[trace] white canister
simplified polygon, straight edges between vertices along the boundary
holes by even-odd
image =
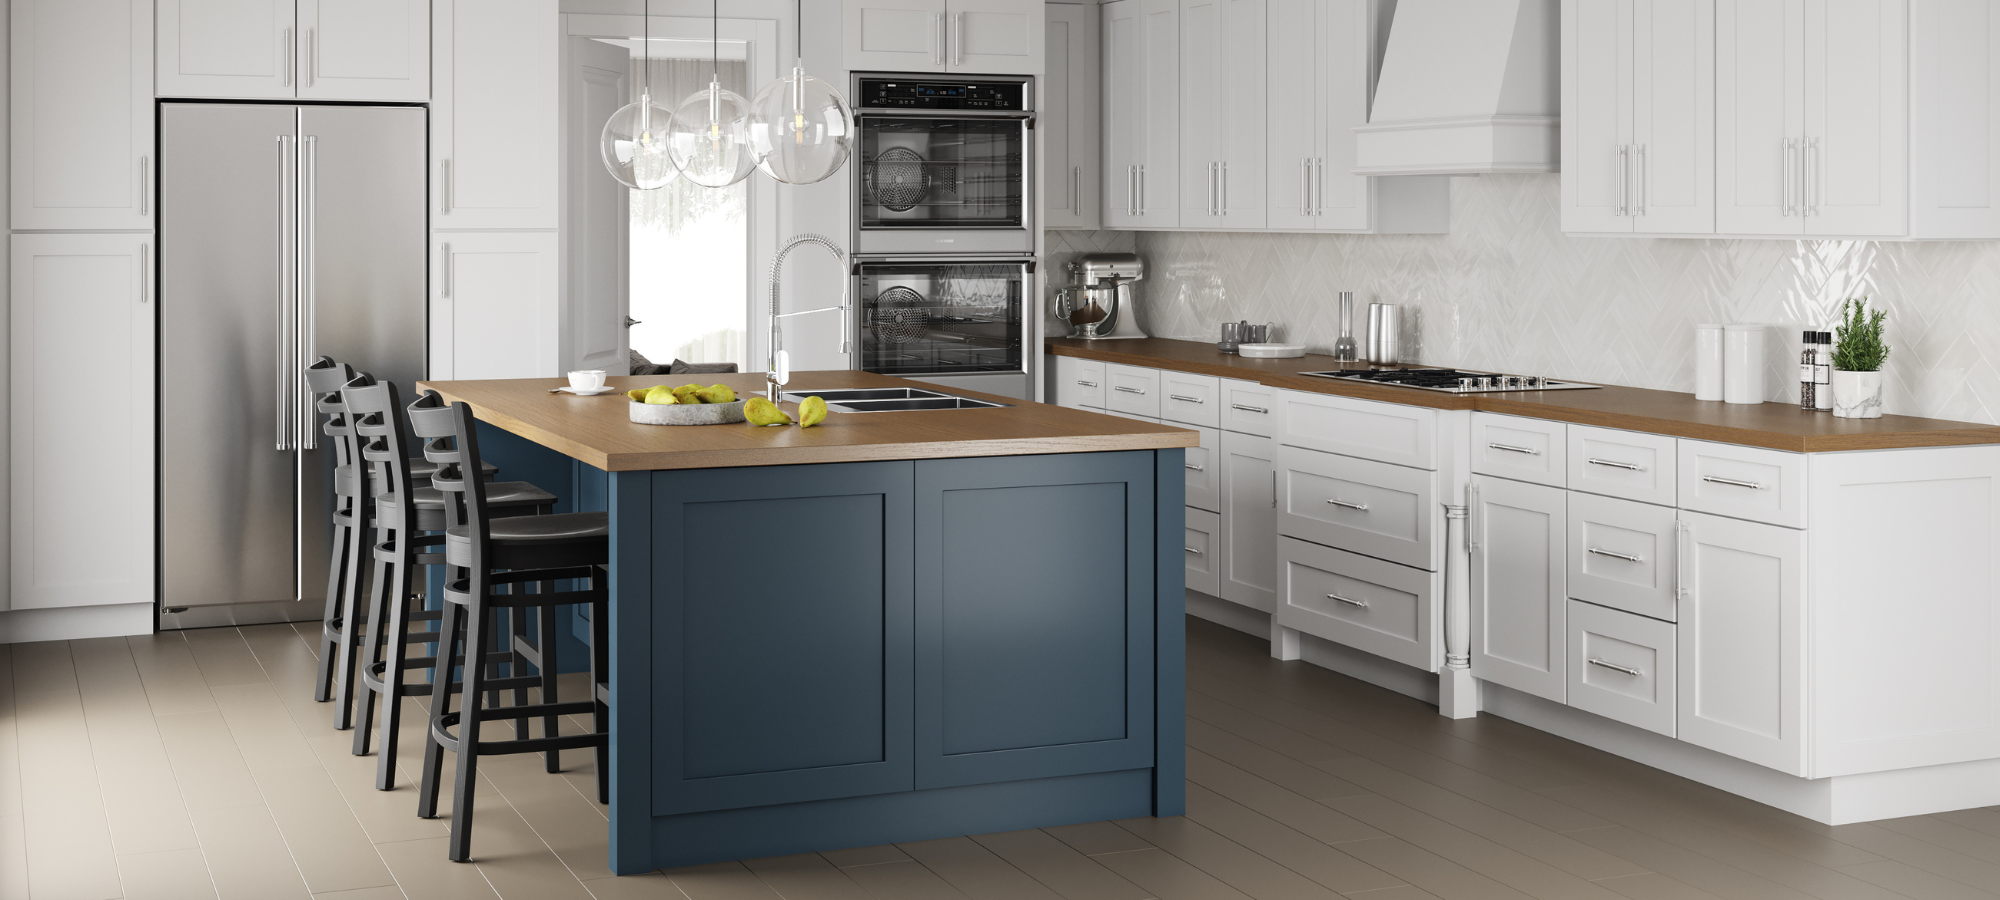
[[[1696,326],[1695,345],[1695,396],[1697,400],[1712,401],[1724,400],[1724,327],[1720,324],[1700,324]]]
[[[1765,326],[1750,324],[1733,324],[1724,327],[1723,401],[1728,403],[1741,404],[1755,404],[1765,402]]]

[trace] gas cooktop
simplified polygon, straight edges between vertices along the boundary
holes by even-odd
[[[1424,390],[1461,394],[1551,390],[1590,389],[1601,386],[1593,384],[1559,381],[1540,376],[1527,376],[1469,372],[1439,368],[1413,368],[1407,369],[1353,370],[1305,372],[1299,374],[1307,376],[1373,383]]]

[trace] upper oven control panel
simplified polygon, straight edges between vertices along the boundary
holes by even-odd
[[[860,108],[885,109],[941,110],[1020,111],[1026,109],[1026,84],[1021,81],[935,81],[869,77],[860,79],[856,106]]]

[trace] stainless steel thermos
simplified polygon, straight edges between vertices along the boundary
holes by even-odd
[[[1394,365],[1400,361],[1400,308],[1397,304],[1371,303],[1369,308],[1365,348],[1367,362],[1378,365]]]

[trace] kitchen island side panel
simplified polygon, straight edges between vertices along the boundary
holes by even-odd
[[[1151,814],[1159,818],[1185,815],[1186,724],[1185,583],[1185,449],[1155,450],[1154,528],[1155,585],[1154,642],[1155,744]]]

